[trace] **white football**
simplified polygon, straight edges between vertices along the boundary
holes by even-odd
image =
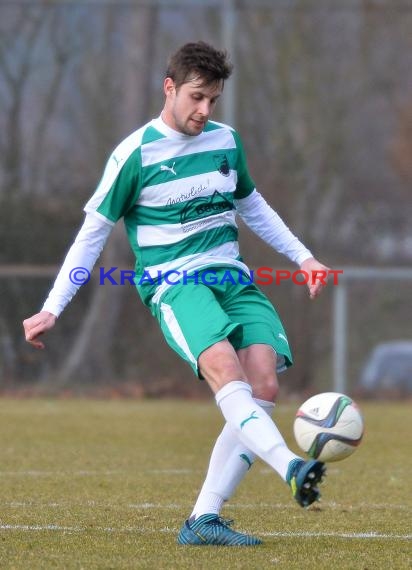
[[[364,424],[362,414],[354,401],[346,395],[334,392],[319,393],[305,401],[297,411],[293,428],[296,441],[299,447],[311,457],[325,462],[340,461],[353,453],[361,442],[364,430]]]

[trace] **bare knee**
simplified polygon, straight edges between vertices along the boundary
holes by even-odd
[[[251,382],[254,397],[263,400],[273,402],[276,400],[279,390],[279,386],[276,375],[272,371],[272,374],[264,375]]]
[[[260,399],[273,402],[278,395],[279,387],[276,371],[276,354],[270,346],[266,345],[252,345],[238,351],[239,360],[246,373],[253,390],[253,396]]]

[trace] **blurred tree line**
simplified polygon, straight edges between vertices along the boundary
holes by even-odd
[[[236,23],[234,48],[236,101],[235,126],[241,133],[247,150],[250,170],[260,191],[319,259],[336,268],[346,264],[389,265],[410,263],[412,256],[411,210],[412,150],[412,3],[404,0],[252,1],[234,1]],[[159,112],[163,104],[162,83],[168,55],[184,42],[201,39],[225,48],[221,12],[215,2],[75,2],[33,2],[1,2],[0,12],[0,265],[60,265],[82,220],[82,208],[99,181],[107,157],[120,140]],[[0,390],[34,386],[45,391],[114,386],[119,390],[156,396],[171,391],[178,395],[202,394],[206,390],[166,346],[150,313],[144,308],[132,287],[99,286],[97,278],[81,289],[47,340],[47,352],[33,351],[22,338],[21,320],[39,310],[54,278],[2,276],[0,272]],[[313,305],[303,288],[290,283],[264,290],[280,311],[294,348],[296,363],[285,381],[288,391],[307,389],[328,373],[330,358],[330,290]],[[287,263],[244,228],[241,239],[245,260],[252,266],[284,267]],[[134,267],[122,227],[118,224],[96,266]],[[391,334],[409,334],[400,327],[391,329]],[[223,121],[221,106],[214,118]]]

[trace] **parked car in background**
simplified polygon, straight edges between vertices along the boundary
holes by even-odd
[[[383,393],[394,395],[412,395],[412,340],[397,340],[378,344],[371,353],[362,370],[359,384],[359,388],[365,396],[378,396]]]

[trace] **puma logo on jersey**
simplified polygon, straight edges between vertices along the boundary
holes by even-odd
[[[288,341],[286,337],[282,333],[278,333],[278,338],[282,339],[283,340],[288,344]]]
[[[163,164],[160,166],[160,170],[163,172],[164,171],[168,171],[172,173],[172,174],[176,176],[176,172],[174,168],[175,164],[175,162],[173,162],[173,165],[171,167]]]

